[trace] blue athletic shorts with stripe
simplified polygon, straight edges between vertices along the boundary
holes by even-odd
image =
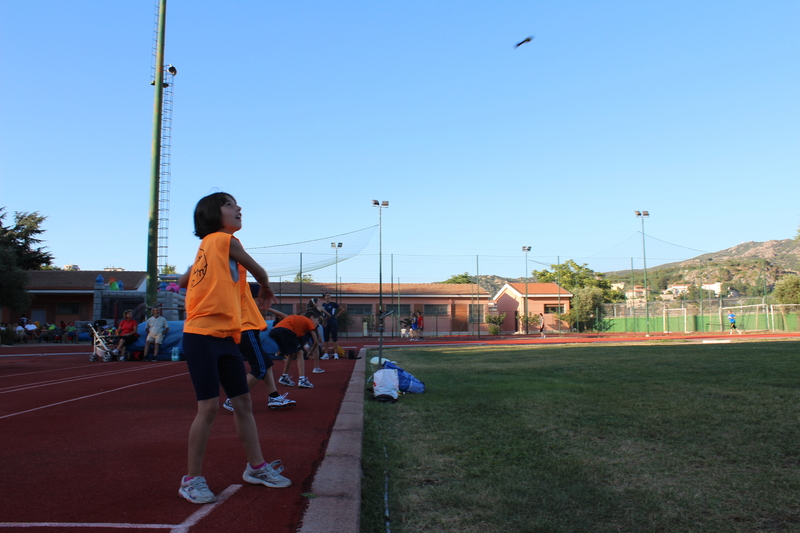
[[[260,340],[260,330],[247,330],[242,332],[239,348],[244,358],[248,361],[250,368],[250,373],[257,379],[264,380],[267,370],[275,364],[271,358],[263,349]]]

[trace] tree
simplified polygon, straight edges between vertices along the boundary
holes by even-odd
[[[302,282],[304,283],[309,282],[313,282],[313,279],[311,274],[305,274],[297,273],[293,281],[293,282],[298,283]]]
[[[30,304],[30,297],[27,291],[28,279],[28,274],[17,266],[17,260],[15,254],[10,250],[0,246],[0,307],[8,307],[13,313],[21,313],[27,310]]]
[[[167,275],[171,275],[178,274],[177,270],[175,265],[165,265],[165,266],[162,271],[161,274]]]
[[[782,278],[776,283],[773,294],[777,301],[782,304],[800,304],[800,276],[796,275],[789,275]]]
[[[574,291],[574,295],[571,304],[571,308],[569,313],[572,323],[583,324],[584,329],[596,329],[602,318],[604,297],[603,290],[598,287],[584,287]]]
[[[624,295],[617,291],[612,290],[610,282],[606,279],[604,274],[595,272],[584,264],[578,265],[575,261],[571,259],[563,263],[551,265],[552,272],[547,270],[533,271],[532,274],[539,282],[550,283],[558,283],[560,286],[573,293],[582,288],[599,288],[602,294],[604,302],[608,302],[619,301]]]
[[[15,256],[16,267],[22,270],[39,270],[46,266],[51,265],[53,257],[51,253],[45,251],[45,247],[37,247],[42,241],[37,237],[45,231],[40,227],[47,217],[42,216],[37,212],[30,213],[24,212],[14,212],[14,226],[5,226],[4,221],[6,214],[6,207],[1,207],[0,212],[0,248],[10,251]]]
[[[499,335],[501,332],[501,327],[507,315],[504,313],[496,315],[486,315],[485,320],[489,325],[487,329],[490,335]]]
[[[466,271],[462,274],[453,275],[448,279],[440,283],[453,284],[470,284],[475,282],[474,277],[469,275]]]

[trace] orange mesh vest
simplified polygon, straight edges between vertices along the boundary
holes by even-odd
[[[252,295],[250,286],[246,279],[246,270],[240,266],[240,279],[239,283],[241,296],[241,313],[242,331],[253,330],[262,330],[266,329],[266,322]]]
[[[230,240],[236,238],[227,233],[216,232],[207,236],[202,240],[193,265],[185,300],[187,317],[184,324],[184,332],[223,338],[231,337],[239,344],[241,331],[241,292],[231,273]],[[242,280],[244,268],[236,264],[240,279]]]

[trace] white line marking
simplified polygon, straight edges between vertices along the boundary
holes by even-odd
[[[220,505],[243,486],[240,484],[235,484],[230,486],[217,496],[217,501],[212,504],[208,504],[204,505],[180,524],[146,524],[124,523],[71,523],[49,522],[0,522],[0,528],[88,528],[131,529],[169,529],[171,533],[186,533],[194,525]]]
[[[49,372],[78,369],[79,368],[96,367],[96,364],[91,363],[85,365],[70,367],[49,369],[45,370],[38,370],[31,372],[25,372],[16,374],[4,375],[0,376],[0,378],[5,378],[21,376],[33,374],[39,374]]]
[[[182,523],[172,528],[170,533],[184,533],[188,532],[190,528],[214,510],[215,507],[220,505],[243,486],[240,484],[235,484],[230,486],[217,496],[217,501],[213,504],[204,505],[196,512],[190,516]]]
[[[145,367],[139,367],[124,369],[112,370],[90,374],[88,375],[59,378],[52,380],[7,387],[0,389],[0,394],[15,392],[56,384],[67,383],[102,377],[112,376],[113,375],[139,371],[149,369],[154,367],[147,366]],[[162,367],[167,365],[161,365]]]
[[[3,419],[43,409],[58,406],[80,400],[94,397],[105,394],[122,390],[129,388],[173,378],[174,377],[182,376],[188,374],[188,372],[183,372],[183,373],[138,383],[125,386],[114,389],[76,398],[39,407],[23,411],[2,416],[0,416],[0,420]]]

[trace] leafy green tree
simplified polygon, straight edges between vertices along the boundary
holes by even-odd
[[[489,334],[494,335],[499,335],[501,332],[501,327],[506,318],[507,314],[504,313],[496,315],[485,315],[485,321],[489,324],[487,327]]]
[[[773,295],[778,302],[782,304],[800,304],[800,276],[794,275],[789,275],[780,279],[776,284],[774,290]]]
[[[602,289],[598,287],[584,287],[574,291],[569,314],[571,319],[570,322],[579,325],[583,325],[583,329],[597,329],[597,325],[602,321],[603,313],[604,294]]]
[[[467,271],[462,274],[453,275],[448,279],[440,283],[453,284],[469,284],[474,283],[474,277],[469,275]]]
[[[162,271],[161,274],[170,275],[178,274],[177,270],[175,265],[165,265],[165,266]]]
[[[27,291],[27,287],[29,279],[28,274],[17,266],[17,260],[15,254],[10,250],[4,247],[0,247],[0,307],[7,307],[14,313],[21,313],[28,310],[30,303],[30,297]]]
[[[14,225],[6,226],[4,222],[6,215],[6,207],[1,207],[0,212],[0,247],[14,254],[16,259],[16,267],[22,270],[39,270],[51,264],[53,258],[51,253],[45,251],[45,247],[36,247],[42,242],[39,236],[45,231],[40,227],[47,217],[42,216],[37,212],[30,213],[24,212],[14,212]]]
[[[577,290],[585,288],[596,288],[601,291],[604,302],[610,302],[621,301],[625,299],[623,292],[611,289],[611,283],[605,278],[605,274],[596,272],[586,266],[586,264],[578,265],[575,261],[570,259],[563,263],[551,265],[552,271],[546,270],[535,270],[531,273],[539,282],[550,283],[558,283],[562,287],[574,294]]]
[[[298,273],[295,277],[293,281],[293,282],[298,283],[302,282],[304,283],[309,282],[313,282],[313,278],[311,274],[304,274]]]

